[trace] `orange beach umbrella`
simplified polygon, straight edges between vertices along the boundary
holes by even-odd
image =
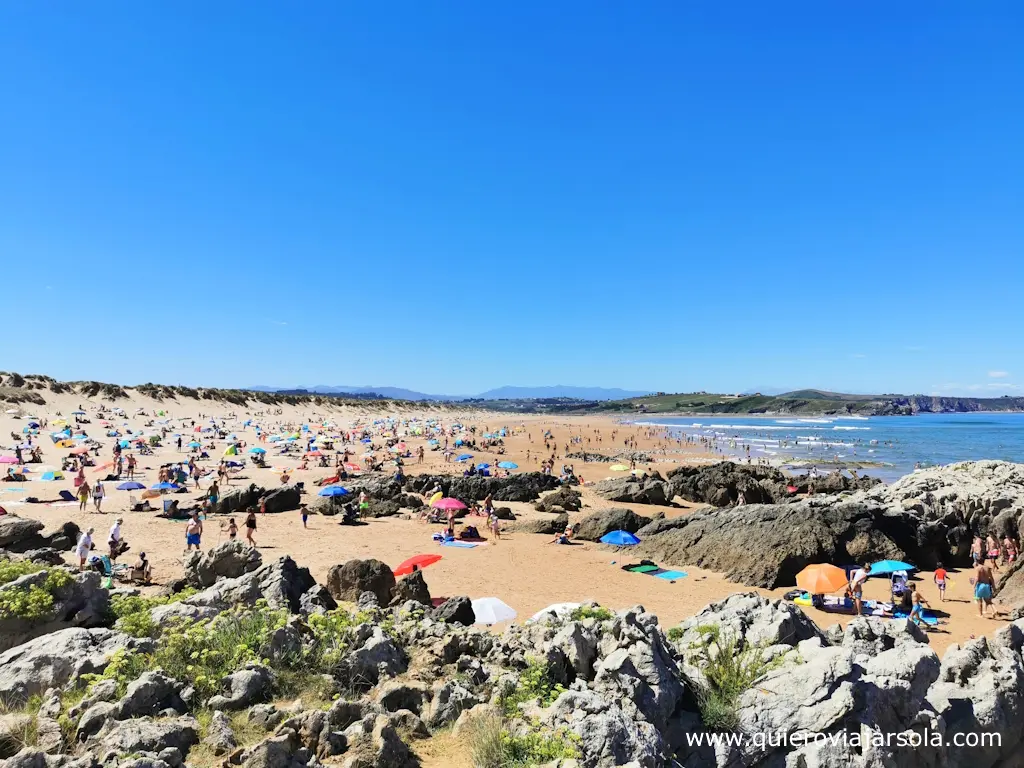
[[[811,594],[822,594],[834,592],[847,586],[848,579],[845,571],[837,566],[826,564],[816,564],[805,567],[796,577],[797,587]]]

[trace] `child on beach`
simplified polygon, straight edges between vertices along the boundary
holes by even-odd
[[[492,509],[488,519],[489,526],[495,540],[495,541],[500,540],[500,521],[496,512]]]
[[[940,599],[941,603],[945,601],[946,582],[947,573],[942,564],[939,563],[934,573],[934,580],[939,592]]]
[[[308,507],[304,503],[300,505],[299,509],[303,527],[305,529],[307,528],[308,514]]]
[[[228,529],[229,540],[235,540],[237,536],[238,529],[234,518],[229,518]]]

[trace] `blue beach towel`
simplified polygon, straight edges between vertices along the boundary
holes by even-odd
[[[681,579],[687,577],[687,572],[677,571],[665,571],[664,573],[654,574],[658,579],[673,580]]]
[[[474,548],[480,545],[476,543],[465,542],[461,541],[453,541],[448,541],[442,542],[442,545],[445,546],[463,548]]]

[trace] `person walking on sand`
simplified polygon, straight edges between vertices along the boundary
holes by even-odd
[[[863,586],[870,573],[871,568],[870,564],[865,563],[862,567],[856,570],[853,574],[850,581],[850,590],[853,596],[857,616],[862,614]]]
[[[84,572],[86,561],[93,547],[92,535],[94,531],[94,527],[89,527],[80,537],[76,545],[75,553],[79,560],[79,570]]]
[[[202,523],[197,512],[193,512],[186,526],[186,552],[191,550],[194,545],[196,551],[200,551],[201,547],[201,539],[203,528]]]
[[[947,573],[942,564],[943,563],[939,563],[934,573],[934,580],[939,592],[940,602],[945,602],[945,597]]]
[[[923,617],[922,614],[923,607],[928,605],[927,601],[918,590],[916,583],[912,583],[911,588],[911,594],[912,606],[909,617],[909,620],[913,621],[917,626],[921,626]]]
[[[994,579],[988,560],[984,560],[975,567],[974,590],[975,599],[978,603],[979,617],[985,617],[985,608],[991,606],[993,593]]]
[[[101,481],[97,480],[93,488],[92,493],[93,501],[95,506],[95,510],[97,513],[101,513],[101,507],[105,492]]]
[[[304,529],[308,528],[307,527],[308,515],[308,509],[306,504],[302,503],[299,508],[301,520]]]
[[[83,481],[78,488],[78,495],[80,504],[79,509],[80,512],[85,512],[86,510],[88,500],[90,496],[90,487],[87,482],[83,480]]]
[[[227,527],[229,539],[233,541],[237,538],[238,529],[234,518],[230,518]]]
[[[246,538],[250,545],[254,548],[257,546],[253,536],[257,529],[257,520],[254,508],[250,507],[248,510],[245,522],[246,530],[247,528]]]
[[[500,520],[496,512],[492,509],[488,519],[490,529],[495,541],[500,540]]]

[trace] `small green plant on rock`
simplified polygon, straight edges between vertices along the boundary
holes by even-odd
[[[720,731],[734,731],[738,724],[738,702],[741,695],[752,686],[755,681],[782,662],[780,658],[768,663],[764,658],[765,643],[745,644],[732,635],[723,636],[719,625],[701,625],[696,628],[701,638],[691,645],[688,662],[700,669],[706,681],[697,691],[698,704],[704,724],[710,729]]]
[[[33,564],[12,563],[3,560],[6,565],[0,576],[0,583],[7,583],[28,574],[45,571],[46,575],[42,584],[31,584],[26,589],[12,588],[0,591],[0,618],[22,619],[30,621],[46,617],[52,613],[55,603],[55,594],[70,583],[74,577],[65,570],[58,568],[44,569],[36,566],[26,570],[24,566]],[[17,574],[5,580],[4,575]]]
[[[591,618],[601,621],[605,621],[613,618],[614,614],[608,609],[601,606],[594,606],[582,605],[572,610],[569,617],[571,621],[580,621]]]

